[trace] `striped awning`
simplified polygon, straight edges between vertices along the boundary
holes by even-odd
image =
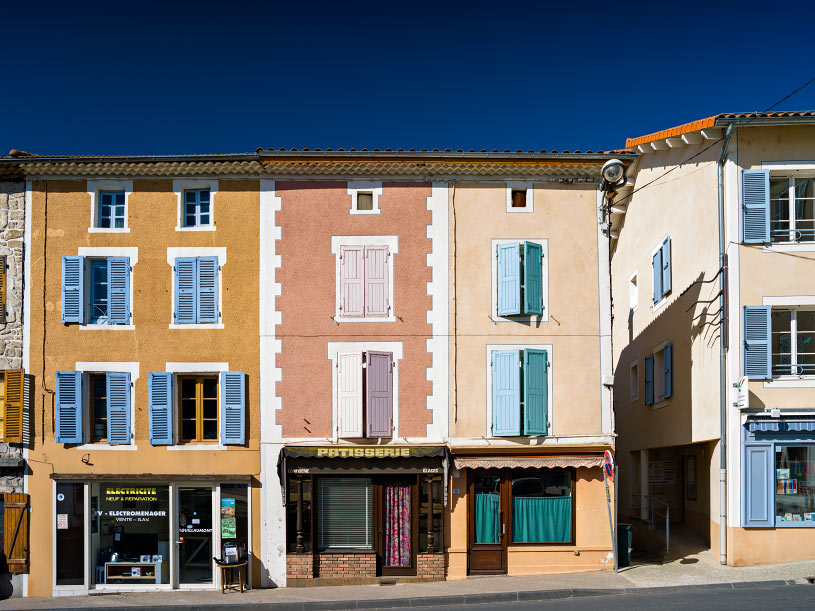
[[[549,456],[527,457],[502,457],[476,458],[454,458],[455,469],[488,469],[511,468],[566,468],[570,467],[581,468],[601,467],[603,463],[603,456]]]
[[[747,427],[750,432],[815,432],[815,418],[807,419],[751,419],[747,421]]]

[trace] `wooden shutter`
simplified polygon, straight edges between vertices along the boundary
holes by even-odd
[[[542,282],[542,248],[539,244],[530,242],[524,242],[524,263],[523,267],[524,285],[524,313],[532,315],[542,315],[543,311]]]
[[[175,259],[175,279],[174,316],[176,324],[191,324],[196,322],[196,313],[197,309],[196,304],[197,293],[196,288],[196,259],[185,257]]]
[[[83,443],[82,432],[82,405],[81,372],[75,371],[57,371],[55,375],[55,420],[57,443]]]
[[[742,175],[742,243],[770,243],[770,199],[769,170],[743,170]]]
[[[150,444],[155,445],[171,445],[173,441],[172,392],[172,373],[162,372],[155,373],[151,372],[148,377],[149,415],[149,428]]]
[[[742,365],[743,375],[751,379],[768,379],[772,378],[771,369],[771,306],[744,306],[742,319],[743,351]]]
[[[499,316],[521,314],[520,293],[521,276],[520,243],[509,243],[497,245],[497,312]]]
[[[523,357],[524,367],[524,434],[546,435],[548,430],[548,356],[545,350],[525,349]]]
[[[6,309],[7,299],[7,259],[6,255],[1,255],[0,258],[0,323],[5,323],[7,320],[7,313]]]
[[[360,246],[341,246],[340,251],[340,308],[342,316],[355,317],[362,317],[364,313],[364,280],[365,276],[364,269],[364,248]]]
[[[654,405],[654,355],[648,355],[645,359],[645,405]]]
[[[673,381],[672,368],[673,358],[672,351],[672,343],[668,342],[663,349],[663,396],[666,400],[672,396],[672,389]]]
[[[111,257],[107,259],[108,267],[108,324],[128,324],[130,320],[130,257]]]
[[[773,526],[775,510],[774,505],[774,467],[773,444],[745,444],[744,485],[744,526],[748,527],[753,526]]]
[[[197,294],[197,314],[196,318],[198,323],[217,323],[219,314],[218,301],[218,257],[197,257],[197,276],[196,280]]]
[[[363,437],[362,418],[362,353],[339,353],[337,357],[337,431],[339,437]]]
[[[3,440],[8,443],[23,443],[24,393],[25,379],[24,370],[20,369],[3,371],[5,378],[5,397],[4,420],[4,436]]]
[[[393,360],[392,353],[370,351],[366,352],[366,403],[367,437],[392,437],[393,423]]]
[[[520,350],[494,350],[492,354],[492,436],[520,436]]]
[[[222,372],[220,393],[221,401],[221,443],[225,445],[243,445],[245,441],[245,372]]]
[[[29,541],[29,494],[20,494],[4,493],[4,551],[10,572],[18,574],[28,572]]]
[[[660,301],[663,295],[662,286],[662,266],[661,247],[653,256],[652,264],[653,280],[653,303],[655,304]]]
[[[662,244],[661,250],[662,268],[662,279],[661,277],[662,292],[663,296],[667,294],[671,291],[671,246],[670,237],[666,237]]]
[[[131,395],[130,388],[130,373],[124,372],[110,372],[106,374],[107,398],[107,431],[108,445],[127,445],[131,444],[130,399]]]
[[[389,299],[388,248],[383,246],[365,247],[365,256],[364,273],[365,283],[364,288],[365,316],[387,316],[389,312]]]
[[[84,323],[84,257],[78,256],[67,256],[62,258],[62,323]]]

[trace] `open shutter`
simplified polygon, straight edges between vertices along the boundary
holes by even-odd
[[[355,317],[360,317],[364,315],[364,260],[364,248],[360,246],[341,246],[340,251],[340,308],[342,316]]]
[[[663,295],[662,288],[662,266],[661,247],[653,256],[652,266],[653,276],[653,303],[655,304],[660,301]]]
[[[7,303],[7,258],[5,254],[0,257],[0,323],[5,323],[7,319],[6,305]]]
[[[221,372],[221,443],[225,445],[231,444],[236,445],[243,445],[245,441],[245,372]]]
[[[25,379],[24,370],[19,369],[5,371],[5,394],[4,419],[4,434],[3,441],[10,443],[23,443],[24,391]]]
[[[19,574],[28,572],[29,540],[29,494],[20,494],[4,493],[4,531],[3,536],[5,557],[9,568],[9,572]]]
[[[173,441],[172,394],[172,373],[166,372],[150,372],[148,379],[149,415],[149,426],[150,444],[155,445],[171,445]]]
[[[673,360],[672,356],[672,343],[668,342],[663,349],[663,396],[666,400],[672,396],[672,384],[673,380],[672,369],[672,364]]]
[[[543,311],[542,290],[542,248],[539,244],[530,242],[524,242],[524,312],[527,314],[535,314],[542,315]]]
[[[370,351],[366,353],[366,407],[367,437],[392,437],[393,423],[393,359],[391,353]]]
[[[525,349],[523,358],[524,366],[524,434],[531,435],[546,435],[548,431],[548,403],[547,352],[543,350]]]
[[[774,460],[772,444],[745,444],[744,485],[744,526],[773,526],[775,513],[774,504]]]
[[[671,246],[670,237],[666,237],[662,244],[661,250],[662,276],[662,294],[665,295],[671,291]]]
[[[744,306],[742,321],[743,345],[743,357],[742,361],[743,375],[751,379],[771,379],[771,344],[770,340],[771,326],[771,306]]]
[[[494,350],[492,354],[492,436],[520,436],[520,350]]]
[[[645,405],[654,405],[654,355],[648,355],[645,359]]]
[[[126,257],[109,257],[108,262],[108,283],[109,297],[108,324],[128,324],[130,320],[130,259]]]
[[[82,407],[81,372],[75,371],[57,371],[55,375],[55,422],[57,439],[57,443],[82,443]]]
[[[201,323],[217,323],[219,314],[218,301],[218,257],[198,257],[197,262],[197,311],[196,322]]]
[[[363,436],[362,419],[362,353],[339,353],[337,357],[337,427],[338,437],[352,437],[357,438]]]
[[[364,290],[365,316],[387,316],[389,312],[389,292],[388,259],[389,255],[388,248],[383,246],[365,247],[365,258],[364,273],[365,281]]]
[[[107,396],[107,436],[109,445],[127,445],[131,444],[130,391],[130,373],[116,372],[110,372],[106,374]]]
[[[62,258],[62,323],[84,323],[84,257],[78,256],[67,256]]]
[[[520,293],[521,276],[520,243],[509,243],[497,245],[497,288],[498,296],[497,312],[499,316],[521,314]]]
[[[175,275],[174,320],[175,324],[191,324],[196,322],[196,300],[197,296],[196,289],[196,280],[197,274],[195,258],[184,257],[175,259]]]
[[[769,170],[743,170],[742,176],[742,243],[770,243],[770,201]]]

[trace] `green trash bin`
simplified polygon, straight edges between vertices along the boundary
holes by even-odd
[[[618,567],[630,567],[630,553],[632,549],[632,544],[634,527],[630,524],[618,523],[617,528],[617,545]]]

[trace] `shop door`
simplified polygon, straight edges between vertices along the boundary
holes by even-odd
[[[377,500],[380,507],[373,509],[378,518],[375,523],[376,531],[376,540],[377,562],[379,573],[384,576],[393,575],[416,575],[416,550],[418,543],[418,490],[416,476],[402,478],[391,477],[383,478],[377,485]]]
[[[202,487],[180,486],[177,490],[178,541],[177,549],[179,584],[200,584],[211,585],[213,581],[213,534],[212,530],[213,506],[213,487]]]
[[[469,485],[469,544],[468,565],[470,574],[505,574],[507,570],[507,544],[508,540],[507,517],[507,493],[504,479],[499,472],[487,473],[482,472],[471,474]]]

